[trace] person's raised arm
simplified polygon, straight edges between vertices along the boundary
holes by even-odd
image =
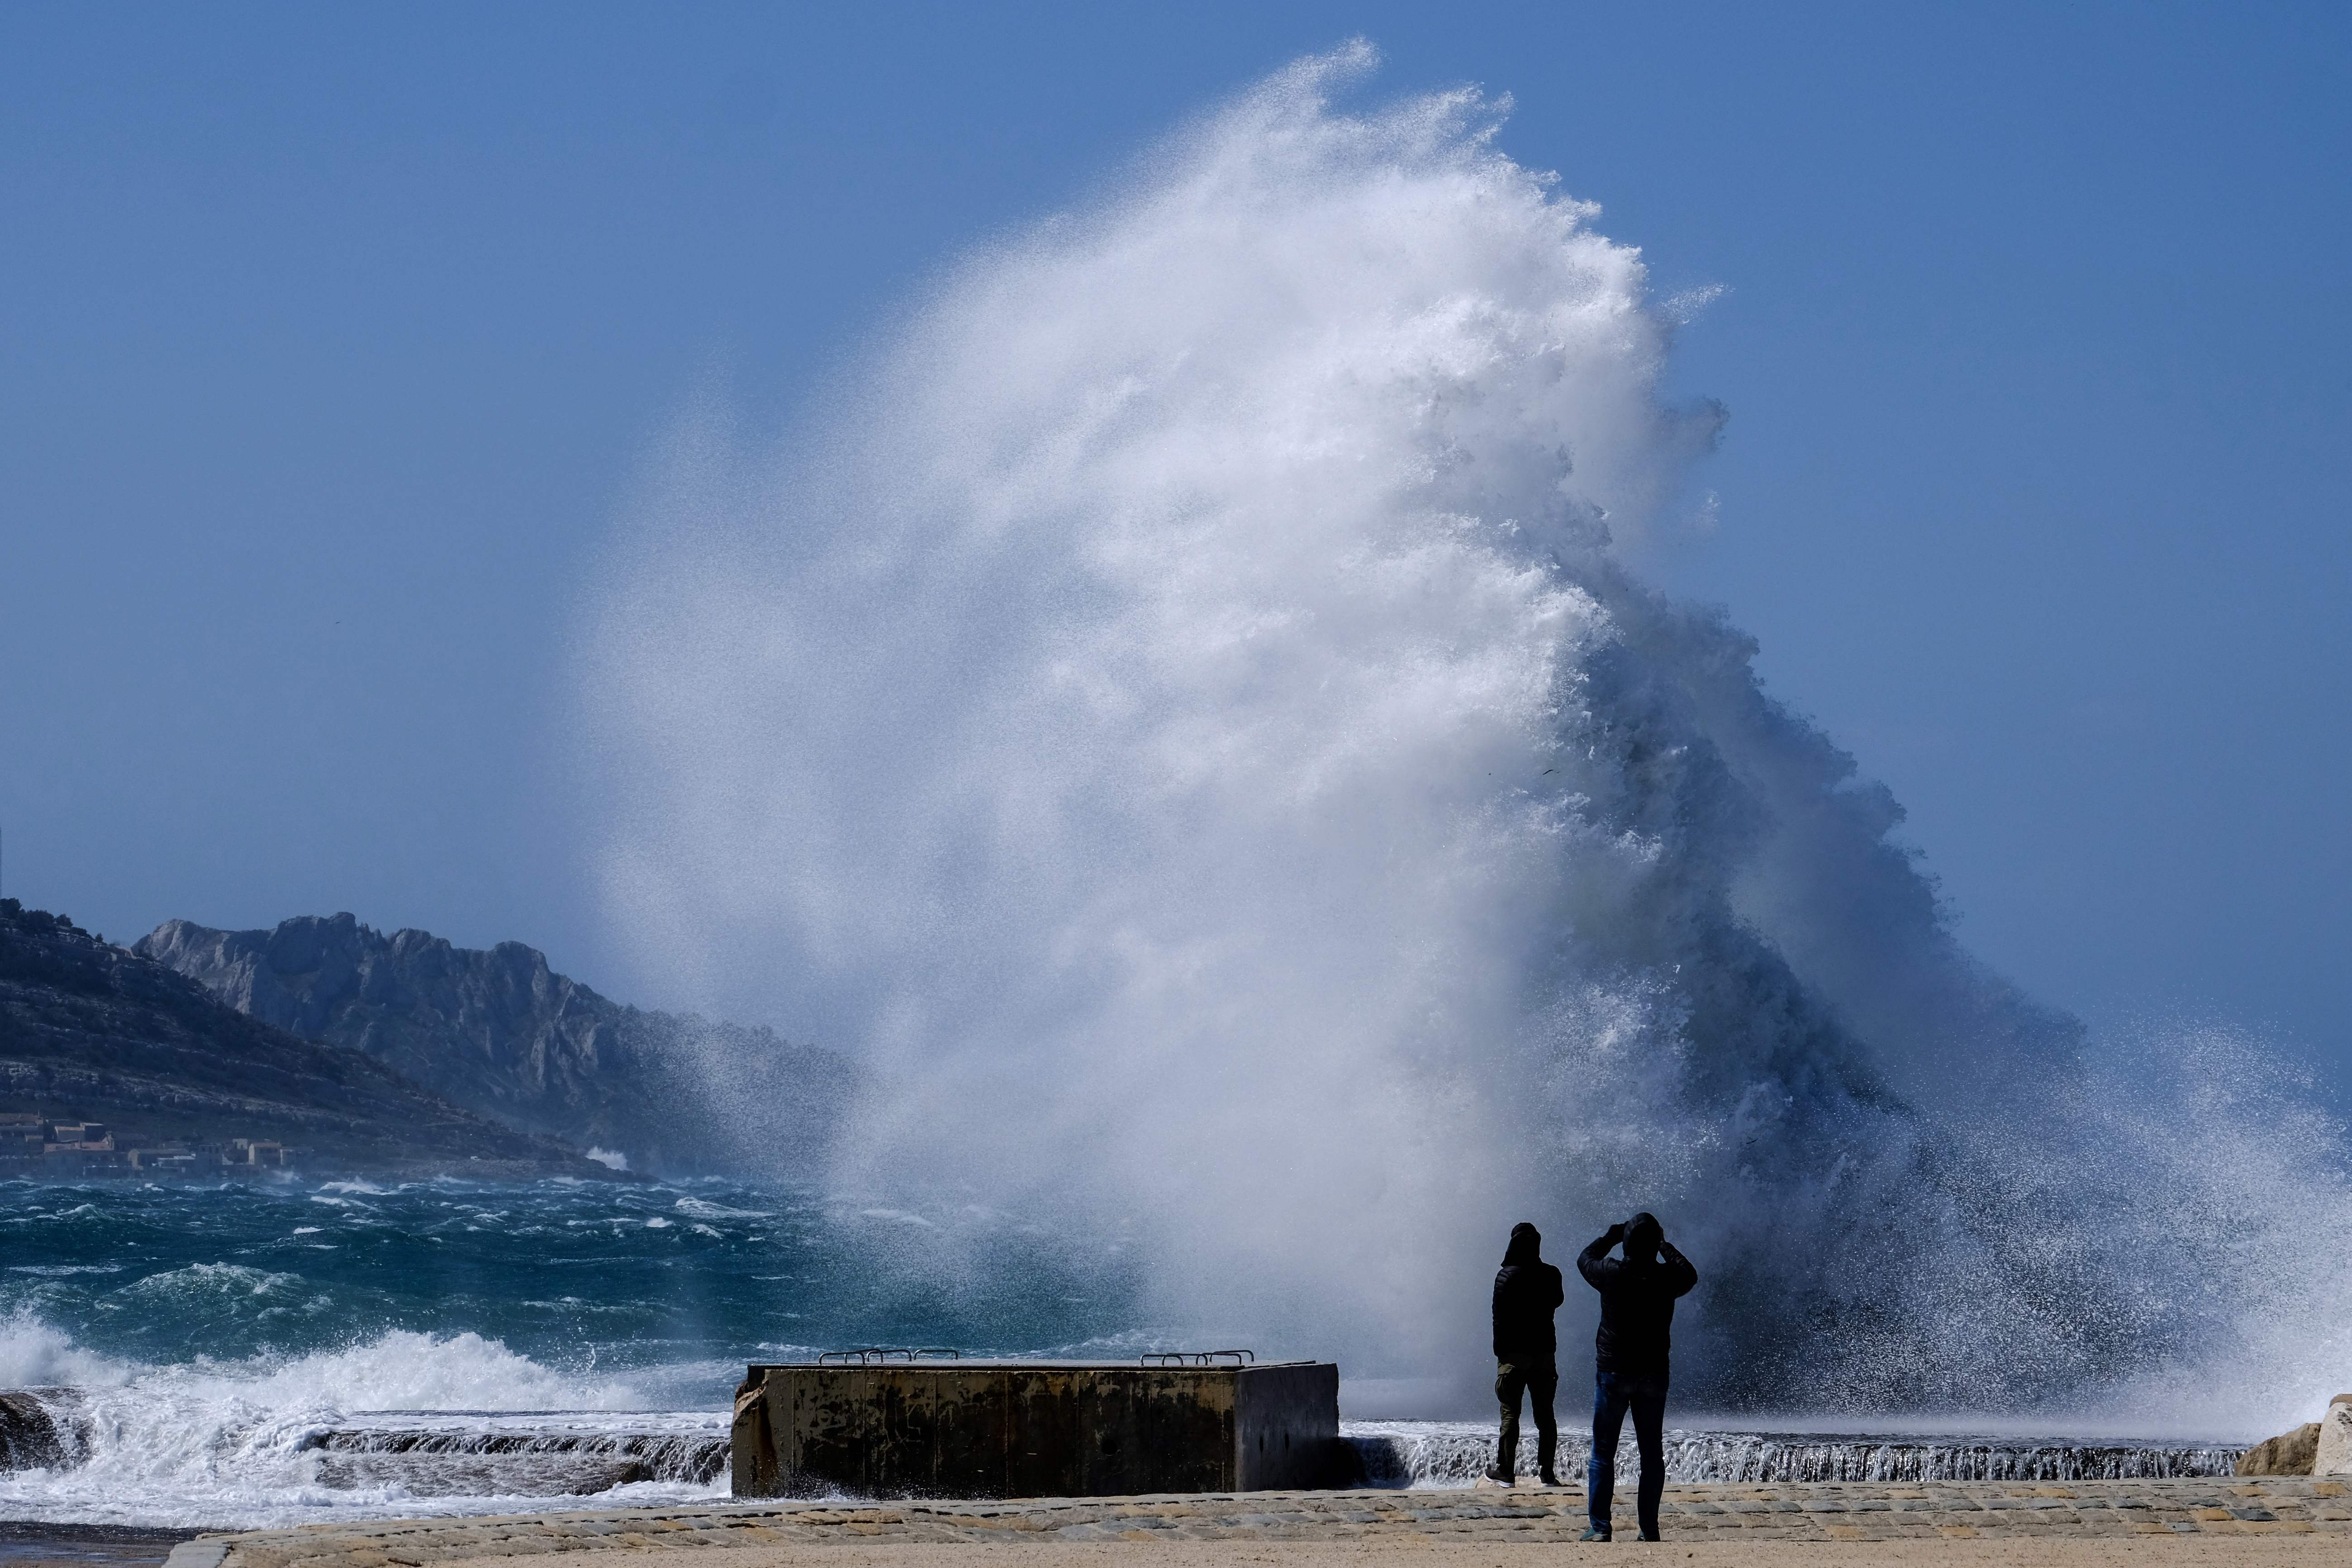
[[[1597,1289],[1614,1272],[1607,1257],[1608,1252],[1622,1240],[1626,1227],[1622,1222],[1611,1226],[1608,1231],[1587,1246],[1577,1258],[1578,1270],[1587,1282]]]
[[[1661,1240],[1659,1250],[1668,1281],[1672,1287],[1674,1295],[1678,1297],[1690,1291],[1696,1282],[1696,1268],[1672,1244]]]

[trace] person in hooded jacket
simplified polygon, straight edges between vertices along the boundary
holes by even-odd
[[[1670,1331],[1675,1301],[1696,1286],[1696,1270],[1665,1238],[1657,1218],[1644,1211],[1612,1227],[1585,1248],[1576,1261],[1580,1274],[1601,1296],[1601,1316],[1596,1337],[1596,1388],[1591,1453],[1588,1465],[1588,1528],[1583,1541],[1611,1540],[1615,1454],[1626,1413],[1633,1414],[1640,1458],[1637,1511],[1641,1540],[1659,1540],[1658,1511],[1664,1483],[1663,1418],[1669,1381]],[[1607,1255],[1622,1246],[1621,1258]]]
[[[1558,1486],[1554,1467],[1557,1441],[1554,1405],[1557,1383],[1554,1313],[1564,1299],[1561,1272],[1539,1258],[1540,1234],[1531,1223],[1514,1226],[1492,1295],[1493,1348],[1498,1365],[1496,1387],[1502,1412],[1497,1459],[1486,1474],[1507,1486],[1515,1482],[1522,1394],[1528,1396],[1538,1435],[1538,1470],[1544,1486]]]

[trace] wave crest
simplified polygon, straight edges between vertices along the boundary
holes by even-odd
[[[1887,793],[1757,682],[1751,642],[1716,613],[1668,602],[1633,574],[1624,547],[1671,519],[1723,413],[1661,395],[1678,307],[1652,300],[1640,257],[1496,144],[1497,107],[1463,91],[1348,113],[1332,98],[1370,58],[1355,47],[1299,64],[1169,140],[1102,201],[1003,239],[956,268],[781,450],[746,449],[716,413],[681,432],[593,606],[585,667],[609,906],[664,975],[700,985],[707,1001],[858,1043],[879,1068],[838,1175],[846,1189],[915,1209],[935,1192],[1032,1209],[1054,1203],[1137,1241],[1165,1321],[1350,1359],[1356,1373],[1478,1380],[1484,1285],[1511,1220],[1531,1216],[1570,1248],[1636,1206],[1661,1213],[1706,1275],[1678,1332],[1678,1378],[1717,1407],[2000,1409],[2155,1394],[2161,1369],[2228,1367],[2241,1417],[2305,1398],[2326,1373],[2312,1353],[2236,1332],[2260,1312],[2321,1313],[2342,1261],[2212,1279],[2225,1237],[2316,1205],[2331,1235],[2344,1226],[2340,1142],[2315,1131],[2255,1198],[2231,1198],[2232,1167],[2271,1169],[2272,1124],[2234,1105],[2200,1121],[2194,1157],[2150,1156],[2146,1141],[2216,1100],[2210,1079],[2163,1086],[2098,1074],[2074,1023],[2021,996],[1954,942]]]

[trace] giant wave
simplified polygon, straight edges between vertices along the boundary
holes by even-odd
[[[835,1175],[844,1188],[1066,1212],[1131,1238],[1156,1315],[1468,1392],[1478,1381],[1484,1284],[1510,1221],[1531,1217],[1570,1249],[1635,1205],[1656,1209],[1706,1275],[1677,1330],[1677,1383],[1716,1409],[2095,1413],[2102,1423],[2256,1431],[2324,1399],[2351,1357],[2352,1226],[2340,1132],[2245,1041],[2217,1035],[2100,1043],[1987,971],[1953,940],[1895,801],[1827,737],[1761,688],[1738,629],[1645,585],[1635,564],[1696,503],[1687,488],[1724,416],[1662,394],[1677,316],[1587,206],[1499,150],[1500,106],[1465,89],[1351,111],[1337,98],[1372,61],[1356,46],[1301,62],[1171,137],[1093,202],[990,243],[950,271],[778,443],[745,439],[723,409],[687,422],[613,548],[583,644],[605,895],[646,965],[706,1002],[860,1047],[879,1070]]]

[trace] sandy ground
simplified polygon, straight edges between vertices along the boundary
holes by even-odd
[[[1411,1536],[1330,1542],[1167,1542],[833,1543],[714,1549],[625,1549],[628,1568],[1526,1568],[1572,1562],[1579,1568],[1679,1563],[1694,1568],[2299,1568],[2306,1565],[2352,1568],[2352,1536],[2303,1536],[1987,1540],[1849,1542],[1698,1541],[1658,1542],[1481,1544]],[[545,1556],[463,1558],[434,1568],[549,1568]]]

